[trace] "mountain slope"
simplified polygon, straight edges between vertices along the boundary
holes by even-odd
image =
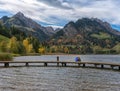
[[[75,32],[75,34],[79,32],[79,33],[86,32],[84,33],[90,32],[88,33],[94,32],[98,33],[100,31],[109,33],[120,36],[120,32],[117,31],[111,28],[110,24],[106,22],[104,22],[98,19],[94,18],[90,19],[88,18],[83,18],[81,19],[80,19],[74,23],[75,22],[71,22],[66,25],[63,30],[65,33],[69,33],[70,34],[70,29],[74,34]],[[65,34],[68,36],[69,36],[69,35]]]
[[[93,48],[96,46],[98,46],[102,48],[110,48],[110,49],[116,45],[116,44],[120,42],[120,32],[116,31],[117,30],[112,29],[109,23],[101,21],[101,20],[94,18],[88,19],[90,18],[83,18],[76,21],[77,22],[72,22],[72,21],[65,25],[65,27],[56,33],[53,38],[51,42],[54,42],[54,44],[60,45],[64,45],[69,46],[69,47],[74,45],[75,48],[76,46],[76,52],[78,47],[78,49],[80,48],[81,50],[84,46],[86,50],[87,51],[91,52],[91,49],[93,52]],[[53,40],[54,38],[54,41]]]
[[[8,42],[9,40],[10,39],[2,35],[0,35],[0,42],[4,41]]]
[[[81,19],[77,20],[79,21],[73,22],[69,22],[68,25],[67,23],[63,29],[60,30],[62,31],[57,32],[56,36],[61,36],[62,35],[68,37],[76,36],[78,34],[82,35],[80,36],[85,36],[91,34],[92,33],[96,33],[103,32],[108,34],[112,36],[118,36],[119,37],[120,36],[120,32],[117,31],[111,28],[110,24],[106,22],[104,22],[98,19],[94,18],[91,19],[87,18],[83,18]],[[60,32],[61,35],[59,35]]]
[[[9,28],[14,26],[15,27],[21,30],[22,31],[24,31],[27,35],[31,35],[38,38],[38,39],[42,40],[42,41],[47,39],[54,34],[54,32],[53,28],[47,28],[40,25],[31,19],[26,17],[25,15],[20,12],[17,13],[17,14],[11,17],[10,18],[5,16],[0,19],[0,20],[4,26],[8,27]]]

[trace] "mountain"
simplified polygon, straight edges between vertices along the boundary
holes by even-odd
[[[83,18],[81,19],[80,19],[75,22],[72,21],[65,25],[64,28],[57,32],[54,36],[52,40],[51,42],[50,40],[50,44],[52,41],[54,44],[61,45],[65,45],[70,47],[70,48],[74,46],[75,47],[76,47],[75,51],[80,48],[80,49],[84,48],[87,50],[83,50],[89,52],[93,51],[94,47],[99,46],[101,48],[110,48],[114,47],[117,43],[120,43],[120,32],[119,32],[116,30],[112,29],[112,28],[109,23],[105,22],[102,21],[96,18]],[[53,40],[54,38],[54,42]]]
[[[51,52],[56,52],[75,53],[120,53],[119,47],[120,43],[120,32],[112,28],[110,24],[106,22],[96,18],[85,18],[79,19],[75,22],[72,21],[67,24],[62,28],[61,29],[59,28],[55,30],[51,27],[46,27],[42,26],[33,20],[25,16],[23,13],[19,12],[18,13],[14,15],[11,17],[3,16],[0,20],[0,35],[10,38],[13,36],[14,36],[19,40],[17,41],[21,41],[27,37],[32,36],[37,38],[41,41],[44,41],[43,46],[46,46],[43,48],[49,48],[46,50],[49,50]],[[38,47],[34,46],[34,50],[35,48],[37,53],[37,49],[39,46],[40,45],[36,44]],[[4,40],[4,37],[0,37],[3,38]]]
[[[62,29],[60,28],[56,28],[55,31],[56,32],[60,31]]]
[[[53,28],[49,26],[50,27],[41,27],[41,30],[46,34],[51,37],[52,36],[56,33],[54,29]]]
[[[66,26],[62,29],[60,30],[62,31],[58,31],[56,35],[54,35],[58,37],[62,35],[63,36],[69,37],[76,36],[78,34],[82,35],[80,36],[92,34],[94,33],[98,33],[101,32],[106,33],[112,36],[112,35],[115,36],[120,36],[120,32],[114,29],[113,30],[109,23],[105,22],[102,21],[96,18],[90,18],[92,19],[87,18],[84,18],[80,19],[75,22],[72,21],[65,25]]]
[[[31,19],[26,17],[25,15],[24,17],[24,14],[20,12],[18,12],[18,13],[11,17],[9,17],[5,16],[0,19],[1,23],[5,26],[9,28],[12,27],[18,28],[20,30],[24,32],[28,35],[31,35],[38,38],[38,39],[42,40],[42,41],[47,39],[54,34],[54,31],[52,27],[48,28],[49,27],[44,27],[37,23]]]

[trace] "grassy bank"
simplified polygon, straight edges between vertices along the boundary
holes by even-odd
[[[0,53],[0,61],[12,61],[13,60],[13,56],[11,54],[7,53]]]

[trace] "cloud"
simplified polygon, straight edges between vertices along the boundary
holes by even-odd
[[[85,17],[89,17],[89,18],[93,17],[101,19],[105,21],[107,21],[111,23],[112,24],[120,24],[120,11],[119,13],[120,7],[120,1],[118,0],[0,0],[0,11],[3,11],[8,12],[14,14],[20,11],[21,12],[22,12],[27,16],[37,21],[44,23],[46,23],[46,25],[61,26],[62,26],[68,22],[69,21],[75,21],[80,18]]]
[[[42,2],[53,7],[64,9],[72,9],[72,8],[69,3],[61,0],[39,0],[37,1]]]
[[[51,25],[47,25],[47,27],[53,26],[51,27],[55,30],[59,28],[60,29],[64,28],[63,27],[63,26]]]

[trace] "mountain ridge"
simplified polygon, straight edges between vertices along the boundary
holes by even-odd
[[[19,12],[18,13],[14,15],[11,17],[2,17],[0,20],[4,26],[8,27],[9,28],[14,26],[14,27],[18,28],[22,31],[24,31],[27,35],[31,35],[35,37],[36,37],[42,41],[43,39],[43,41],[47,39],[54,34],[54,32],[53,27],[52,29],[51,27],[49,32],[49,28],[41,26],[41,25],[34,21],[30,18],[27,18],[26,15],[25,17],[23,13]]]
[[[70,47],[71,48],[72,46],[76,47],[75,51],[79,51],[77,49],[85,48],[86,51],[89,52],[93,51],[94,47],[99,46],[101,48],[110,48],[110,49],[114,47],[118,43],[120,43],[120,32],[118,32],[115,30],[111,28],[110,24],[107,23],[95,18],[90,19],[88,18],[84,18],[80,19],[75,22],[72,21],[65,25],[65,27],[56,33],[53,38],[51,42],[54,44],[59,45],[65,45]],[[114,31],[116,32],[113,32]]]
[[[115,35],[120,36],[120,32],[112,28],[109,23],[105,22],[102,21],[96,18],[90,18],[92,19],[88,18],[81,18],[83,19],[79,19],[75,22],[71,21],[65,25],[63,29],[60,29],[64,31],[66,36],[73,36],[74,34],[75,32],[75,34],[79,32],[77,31],[85,31],[83,32],[87,31],[86,32],[88,31],[91,32],[89,31],[94,32],[92,31],[96,32],[98,32],[96,31],[101,29],[103,31],[104,29],[104,32],[108,32]],[[71,31],[73,32],[72,35],[69,35]],[[93,28],[94,26],[94,30]],[[66,34],[67,33],[69,34]]]
[[[120,51],[118,50],[120,42],[120,32],[117,31],[110,26],[110,24],[99,19],[95,18],[83,18],[79,19],[76,21],[75,22],[71,21],[65,25],[62,29],[55,29],[58,31],[54,31],[52,27],[45,27],[40,25],[30,18],[29,18],[25,16],[20,12],[19,12],[11,17],[3,16],[0,20],[0,31],[2,31],[1,34],[6,36],[9,38],[11,38],[13,36],[17,37],[19,41],[21,41],[26,38],[31,36],[34,37],[38,38],[42,44],[39,46],[46,46],[42,48],[48,48],[50,52],[53,51],[54,53],[57,49],[58,52],[77,53],[107,53],[120,53]],[[39,45],[37,45],[38,47],[34,46],[34,49],[36,49],[36,53],[37,52]],[[24,34],[24,37],[22,37],[23,36]],[[2,27],[1,25],[2,23]],[[21,40],[21,36],[22,38]],[[10,29],[7,29],[8,28]]]
[[[98,32],[96,31],[101,30],[103,31],[104,29],[104,32],[108,32],[114,35],[119,36],[120,36],[120,32],[116,31],[118,30],[112,29],[112,28],[109,23],[101,21],[100,19],[94,18],[83,18],[79,19],[75,22],[72,21],[65,25],[62,29],[58,29],[58,31],[55,31],[52,27],[46,27],[42,26],[30,18],[26,17],[23,13],[19,12],[18,13],[14,15],[11,17],[3,16],[0,20],[4,26],[8,27],[8,28],[13,26],[18,28],[22,31],[26,32],[27,35],[31,34],[31,35],[36,37],[41,40],[45,40],[48,39],[53,36],[57,35],[57,32],[59,33],[60,32],[64,32],[63,34],[68,37],[72,37],[77,34],[79,33],[84,34],[82,33],[93,32]]]

